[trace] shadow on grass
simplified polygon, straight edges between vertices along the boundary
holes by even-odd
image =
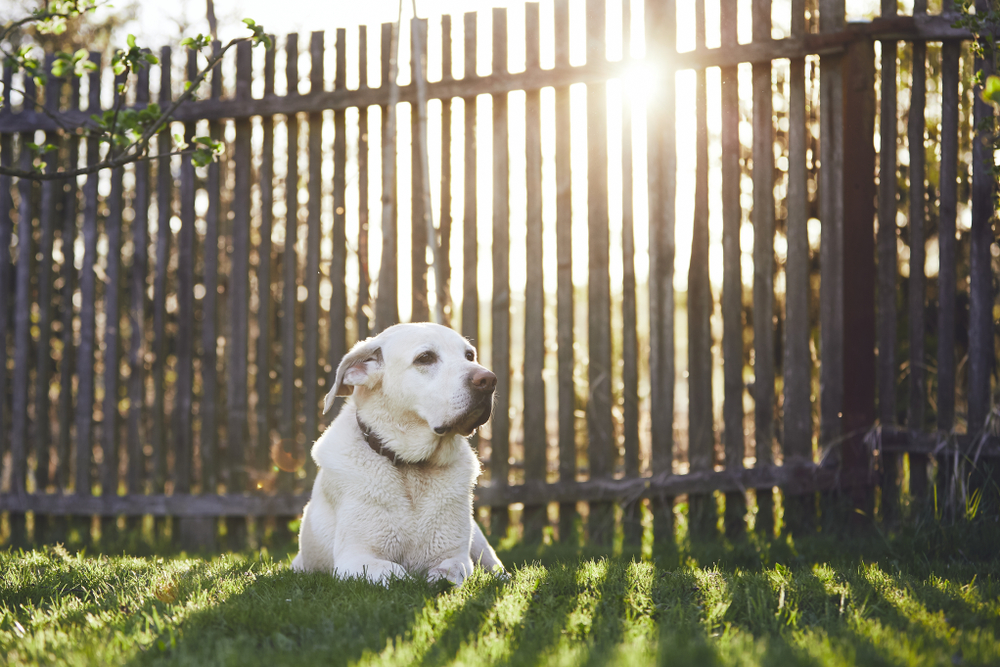
[[[170,664],[206,665],[211,664],[263,665],[284,664],[294,655],[295,664],[345,664],[357,660],[366,652],[379,652],[395,639],[407,633],[422,607],[432,604],[444,587],[416,579],[396,580],[389,585],[390,596],[384,587],[361,580],[339,580],[325,574],[302,575],[283,568],[276,568],[265,574],[251,576],[241,590],[230,595],[215,586],[225,587],[228,583],[217,576],[204,579],[198,585],[205,607],[181,617],[180,623],[164,630],[146,651],[136,655],[129,665]]]

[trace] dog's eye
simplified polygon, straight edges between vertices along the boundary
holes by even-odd
[[[421,365],[428,365],[433,364],[437,359],[437,355],[434,353],[429,351],[423,353],[414,359],[414,364]]]
[[[475,361],[475,355],[474,351],[470,350],[467,350],[465,354],[465,358],[469,361]]]

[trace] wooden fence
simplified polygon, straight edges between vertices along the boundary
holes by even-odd
[[[992,111],[972,96],[967,34],[917,0],[913,16],[896,16],[896,0],[884,0],[880,19],[846,25],[843,0],[791,0],[791,16],[772,19],[771,0],[752,0],[752,41],[739,42],[738,0],[719,0],[719,36],[707,34],[705,0],[689,15],[672,0],[616,3],[556,1],[411,25],[431,58],[413,58],[409,82],[392,90],[392,26],[335,32],[331,59],[323,32],[312,33],[306,58],[295,34],[264,55],[242,47],[214,73],[201,99],[178,108],[173,132],[222,138],[228,149],[221,162],[196,169],[188,156],[159,157],[108,173],[40,183],[0,177],[0,262],[0,442],[7,541],[62,540],[74,525],[88,540],[93,517],[101,517],[101,534],[146,515],[177,518],[172,534],[191,545],[215,543],[221,523],[235,546],[246,540],[247,517],[276,517],[279,531],[305,505],[315,468],[305,452],[324,425],[319,401],[348,345],[400,319],[427,320],[434,307],[476,344],[499,379],[495,418],[475,444],[486,464],[477,509],[495,537],[518,525],[525,539],[572,539],[584,517],[587,539],[604,544],[618,530],[633,544],[650,528],[656,539],[674,539],[674,516],[685,516],[692,534],[761,529],[813,530],[822,514],[818,492],[838,490],[857,508],[892,519],[929,498],[930,473],[948,494],[965,461],[996,455],[996,247],[991,229],[993,184],[973,125]],[[44,169],[96,163],[104,148],[82,134],[60,140],[57,123],[76,128],[109,103],[109,72],[101,67],[84,80],[51,78],[42,92],[5,70],[0,164],[30,166],[29,142],[59,144]],[[160,65],[139,75],[131,105],[170,101],[197,69],[193,54],[162,49]],[[427,203],[421,162],[432,138],[434,206],[443,290],[429,290]],[[608,59],[608,25],[620,27],[621,58]],[[576,63],[570,33],[585,30],[585,64]],[[11,94],[11,81],[45,106],[43,111]],[[393,99],[411,127],[386,122]],[[478,54],[485,36],[492,54],[487,75]],[[678,35],[694,35],[693,50],[678,51]],[[428,61],[441,64],[441,78],[426,75]],[[419,120],[432,105],[432,130]],[[308,63],[308,92],[298,68]]]

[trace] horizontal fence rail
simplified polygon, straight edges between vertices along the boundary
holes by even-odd
[[[174,113],[169,134],[223,140],[225,157],[203,169],[158,138],[153,158],[111,171],[66,179],[58,171],[98,163],[107,149],[77,130],[111,104],[112,78],[101,62],[84,80],[51,78],[43,90],[6,68],[0,127],[0,166],[32,167],[29,143],[51,143],[40,182],[0,176],[0,401],[1,511],[8,543],[91,538],[96,516],[102,539],[151,515],[154,527],[196,548],[283,535],[307,501],[316,470],[308,449],[330,419],[319,405],[348,346],[402,319],[444,321],[472,340],[499,380],[492,422],[472,439],[486,470],[476,492],[477,516],[497,539],[513,528],[526,540],[610,540],[675,539],[674,517],[685,512],[692,537],[746,531],[813,530],[839,493],[851,507],[893,521],[939,492],[952,499],[967,491],[967,473],[1000,455],[996,401],[996,245],[991,233],[992,200],[976,141],[972,59],[954,14],[897,16],[893,1],[876,20],[846,24],[838,2],[793,0],[783,38],[775,38],[770,0],[751,2],[752,42],[739,44],[736,0],[720,0],[719,46],[710,46],[704,3],[587,0],[585,10],[556,1],[405,24],[289,36],[266,54],[242,45],[213,71],[199,97]],[[168,104],[198,71],[194,53],[163,48],[159,65],[138,73],[127,105]],[[580,54],[569,37],[575,29],[587,35]]]

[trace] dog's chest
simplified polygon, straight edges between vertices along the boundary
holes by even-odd
[[[409,567],[430,567],[437,564],[444,554],[463,547],[471,537],[471,498],[468,487],[455,472],[416,467],[401,468],[396,479],[398,494],[391,494],[399,501],[383,508],[388,514],[386,542],[389,559]]]

